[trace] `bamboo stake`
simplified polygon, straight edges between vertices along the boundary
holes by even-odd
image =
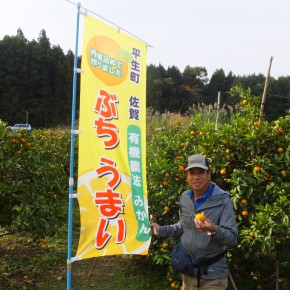
[[[228,274],[232,285],[234,289],[234,290],[238,290],[232,276],[230,272],[228,273],[230,274]]]
[[[280,269],[279,265],[280,261],[280,251],[279,247],[277,247],[276,252],[276,274],[275,289],[278,290],[279,290],[279,279]]]
[[[222,92],[218,91],[218,95],[217,108],[216,122],[215,126],[215,130],[219,129],[218,128],[218,121],[219,117],[220,103],[221,93]]]
[[[268,67],[268,72],[265,83],[264,88],[262,99],[260,110],[259,119],[260,124],[261,122],[264,111],[264,108],[265,100],[267,92],[268,84],[270,76],[270,72],[273,58],[273,55],[270,59],[269,68]]]

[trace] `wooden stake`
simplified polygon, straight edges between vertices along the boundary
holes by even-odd
[[[273,58],[272,56],[270,59],[269,69],[268,67],[268,72],[265,83],[264,88],[262,99],[260,110],[259,119],[260,124],[264,113],[264,108],[265,100],[267,92],[268,84],[270,76],[270,72]]]
[[[219,117],[220,103],[221,93],[222,92],[218,91],[218,95],[217,108],[216,122],[215,126],[215,130],[218,130],[218,121]]]
[[[230,272],[228,273],[230,274],[228,274],[232,285],[234,289],[234,290],[238,290],[232,276]]]

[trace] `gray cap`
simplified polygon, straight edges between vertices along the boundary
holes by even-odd
[[[209,170],[208,163],[206,159],[206,158],[199,154],[195,154],[197,155],[193,155],[188,158],[188,162],[187,166],[185,170],[190,170],[188,169],[194,168],[196,167],[201,168],[208,171]]]

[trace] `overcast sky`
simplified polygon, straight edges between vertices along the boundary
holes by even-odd
[[[168,66],[177,66],[182,73],[186,65],[194,66],[204,66],[207,70],[210,77],[216,69],[222,68],[227,75],[231,70],[235,75],[267,74],[270,59],[273,55],[271,75],[276,78],[280,76],[290,76],[290,0],[166,0],[134,0],[107,0],[103,1],[97,0],[70,1],[62,0],[0,0],[1,15],[0,20],[0,40],[6,35],[16,35],[17,29],[21,28],[26,38],[30,41],[38,38],[40,30],[44,29],[52,45],[58,45],[66,52],[70,49],[75,53],[76,27],[77,7],[73,3],[81,2],[81,6],[93,12],[93,16],[99,15],[133,34],[152,46],[148,50],[148,64],[163,65],[166,70]],[[81,54],[82,33],[84,16],[80,16],[80,27],[79,54]]]

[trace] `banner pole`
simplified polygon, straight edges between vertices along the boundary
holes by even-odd
[[[77,14],[76,40],[75,48],[74,65],[73,84],[72,107],[71,133],[71,138],[70,161],[70,166],[69,189],[69,199],[68,222],[68,241],[67,264],[67,290],[71,290],[71,266],[72,260],[71,262],[72,254],[72,228],[73,206],[73,199],[74,177],[74,148],[75,144],[74,140],[75,136],[75,130],[76,108],[76,103],[77,81],[77,74],[78,68],[77,70],[78,60],[78,45],[79,23],[80,9],[81,5],[79,2],[77,6],[78,7]]]

